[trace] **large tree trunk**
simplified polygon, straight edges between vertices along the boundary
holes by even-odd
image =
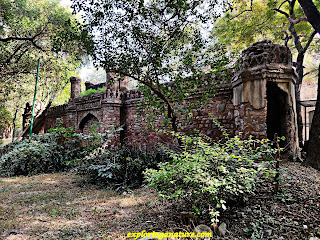
[[[319,146],[320,140],[320,66],[319,64],[318,86],[318,90],[316,107],[311,127],[310,133],[309,144],[307,152],[306,164],[320,170],[320,150]],[[320,33],[320,12],[311,0],[298,0],[309,22],[318,33]]]
[[[296,105],[297,117],[298,131],[299,145],[302,149],[303,145],[303,122],[301,110],[300,100],[301,100],[300,96],[301,86],[303,78],[303,71],[304,51],[300,51],[297,58],[297,63],[296,68],[298,76],[297,81],[295,85],[295,89]]]
[[[320,146],[319,148],[320,140],[320,66],[319,64],[318,83],[318,89],[316,107],[314,115],[312,122],[310,133],[309,144],[307,151],[307,153],[306,164],[313,167],[313,168],[318,169],[320,170]]]
[[[298,0],[308,20],[308,21],[319,34],[320,32],[320,13],[316,6],[314,4],[312,0]]]

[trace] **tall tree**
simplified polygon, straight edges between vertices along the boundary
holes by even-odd
[[[318,80],[318,90],[316,106],[314,115],[311,127],[310,134],[309,144],[307,152],[306,164],[307,164],[315,168],[320,170],[320,150],[319,146],[320,138],[320,65],[319,63]],[[313,27],[316,32],[320,35],[320,12],[312,0],[298,0],[303,9],[306,15],[307,19]]]
[[[192,0],[188,1],[180,0],[169,1],[165,0],[138,1],[130,0],[98,0],[94,1],[84,0],[74,0],[73,7],[75,11],[85,13],[84,17],[88,29],[93,29],[96,36],[93,56],[95,63],[110,72],[123,76],[128,76],[140,83],[140,90],[144,91],[145,100],[152,109],[152,113],[161,113],[168,121],[174,131],[178,131],[178,116],[186,109],[195,105],[184,102],[185,98],[200,88],[209,90],[204,95],[214,88],[214,80],[205,80],[205,75],[214,72],[218,78],[219,73],[218,69],[227,63],[227,57],[223,49],[212,44],[212,40],[206,37],[202,28],[209,27],[212,20],[217,17],[226,6],[228,1],[206,0]]]
[[[296,61],[296,69],[298,76],[295,86],[296,107],[297,111],[298,133],[299,141],[301,148],[303,145],[303,124],[300,101],[302,100],[300,95],[302,83],[304,75],[304,67],[303,65],[306,52],[311,44],[316,33],[317,32],[313,30],[311,33],[307,34],[306,42],[303,47],[301,39],[301,35],[298,35],[297,24],[302,23],[306,21],[306,17],[304,15],[299,17],[300,14],[297,14],[296,6],[297,0],[288,0],[283,2],[279,7],[272,9],[280,13],[286,17],[289,23],[289,31],[293,39],[294,45],[298,53]],[[287,3],[288,12],[281,10],[281,7],[285,4],[283,3]]]
[[[261,1],[255,0],[248,1],[240,0],[233,0],[232,7],[218,22],[214,29],[213,33],[222,41],[232,45],[237,52],[258,40],[267,38],[276,43],[284,44],[296,53],[296,69],[298,74],[298,78],[296,82],[295,91],[297,106],[298,134],[301,147],[303,140],[302,133],[303,127],[300,102],[301,99],[300,94],[302,82],[305,75],[303,64],[307,51],[311,49],[317,51],[319,50],[319,46],[313,41],[316,33],[310,24],[306,20],[305,14],[298,4],[296,0],[289,0],[281,1],[265,0]]]
[[[21,0],[0,0],[0,105],[12,112],[12,116],[19,116],[21,112],[16,113],[16,101],[25,101],[19,105],[19,108],[23,107],[26,101],[31,100],[34,87],[34,78],[38,58],[42,55],[39,89],[38,99],[42,101],[46,102],[62,87],[68,76],[68,72],[74,71],[84,53],[84,44],[90,45],[91,40],[88,36],[86,31],[83,31],[81,22],[66,9],[59,5],[59,1]],[[19,117],[13,119],[21,120]]]

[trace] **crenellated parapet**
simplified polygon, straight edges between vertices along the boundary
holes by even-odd
[[[130,104],[131,102],[134,103],[132,102],[138,101],[142,99],[143,99],[143,93],[141,92],[137,89],[133,89],[129,90],[124,93],[124,97],[123,98],[124,104]]]
[[[53,116],[65,114],[66,110],[68,106],[68,104],[64,104],[62,105],[54,106],[49,108],[48,111],[48,115],[52,115]]]
[[[105,98],[109,100],[110,98],[112,102],[113,101],[118,102],[120,101],[120,103],[124,95],[124,93],[118,90],[106,89],[105,96]]]

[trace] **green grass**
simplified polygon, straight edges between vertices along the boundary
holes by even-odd
[[[104,88],[98,88],[97,90],[93,89],[89,89],[85,91],[80,93],[78,96],[79,97],[88,96],[93,95],[97,93],[106,91],[106,87],[102,87]]]

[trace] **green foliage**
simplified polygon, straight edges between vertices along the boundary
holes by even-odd
[[[5,147],[9,150],[6,154],[1,155],[0,160],[0,174],[3,176],[7,176],[9,177],[17,175],[31,175],[40,173],[44,173],[55,172],[64,170],[66,166],[65,162],[66,158],[66,153],[64,148],[56,142],[56,136],[52,134],[47,134],[43,136],[35,136],[31,141],[27,140],[22,141],[9,144]]]
[[[100,92],[104,92],[106,91],[106,87],[102,87],[104,88],[98,88],[97,90],[95,89],[89,89],[85,91],[80,93],[78,96],[79,97],[88,96],[93,95]]]
[[[187,208],[191,209],[198,214],[209,211],[213,222],[216,223],[221,211],[226,209],[228,201],[235,198],[243,198],[248,194],[252,193],[259,177],[266,169],[260,161],[274,151],[269,148],[266,140],[242,140],[237,136],[231,138],[227,137],[222,141],[214,142],[207,138],[197,137],[190,137],[179,134],[174,134],[182,140],[183,146],[181,152],[175,152],[167,150],[171,155],[172,161],[159,163],[159,170],[149,169],[145,172],[147,181],[151,187],[153,187],[159,191],[160,195],[166,198],[184,201]]]
[[[105,141],[101,135],[96,133],[92,133],[88,135],[77,134],[72,127],[66,128],[62,126],[62,119],[57,119],[56,128],[49,129],[49,133],[42,135],[33,135],[31,140],[24,140],[11,143],[0,147],[0,175],[6,176],[25,175],[31,175],[40,173],[44,173],[62,171],[70,169],[70,163],[74,161],[74,159],[81,159],[90,154],[92,150],[102,145]]]
[[[104,150],[101,148],[96,149],[89,155],[83,159],[79,159],[73,163],[73,165],[80,176],[87,176],[90,182],[102,185],[105,185],[115,189],[119,189],[127,187],[136,187],[141,185],[143,180],[142,172],[147,168],[155,168],[159,162],[168,161],[168,156],[160,151],[152,153],[144,152],[140,150],[124,146],[114,149],[116,150]]]
[[[223,17],[218,20],[213,30],[212,34],[220,40],[218,41],[232,46],[233,50],[237,52],[247,47],[257,41],[265,39],[269,39],[278,44],[284,44],[285,42],[286,33],[292,36],[289,30],[290,24],[286,16],[274,10],[276,7],[289,14],[290,5],[290,1],[277,1],[271,0],[255,1],[233,0],[232,5],[228,12],[225,13]],[[302,43],[306,43],[310,35],[313,31],[311,25],[306,22],[301,22],[293,27],[298,33],[301,38]],[[300,6],[296,3],[294,6],[292,19],[297,19],[305,16]],[[294,38],[289,38],[289,46],[294,49]]]
[[[71,88],[71,83],[68,83],[64,89],[59,93],[53,101],[52,104],[52,106],[57,106],[65,104],[67,104],[70,98]],[[70,80],[69,76],[71,77],[71,72],[70,75],[69,75],[65,77],[68,77],[68,81]],[[74,76],[73,72],[72,75]]]
[[[47,131],[50,133],[54,133],[57,137],[57,142],[65,148],[67,156],[67,164],[69,165],[75,159],[83,158],[87,155],[93,150],[101,146],[106,140],[105,138],[111,136],[101,135],[95,131],[94,126],[91,130],[90,134],[86,135],[76,133],[72,127],[65,128],[63,125],[63,122],[61,118],[56,118],[56,128],[52,128]]]
[[[35,79],[34,73],[36,70],[38,57],[42,56],[39,77],[37,99],[45,103],[55,95],[69,79],[70,75],[75,75],[75,71],[79,64],[81,55],[85,54],[83,45],[88,44],[91,38],[85,35],[85,31],[82,31],[82,25],[79,19],[72,15],[69,10],[61,7],[59,1],[26,0],[22,1],[18,0],[1,0],[0,5],[0,99],[0,104],[5,106],[12,116],[16,115],[15,121],[17,126],[21,121],[21,115],[26,102],[33,98]],[[64,102],[66,98],[57,100],[56,104]]]
[[[124,0],[109,1],[97,0],[93,5],[91,1],[74,0],[73,5],[74,10],[83,14],[84,20],[88,23],[87,28],[88,32],[98,29],[100,36],[96,38],[92,54],[95,65],[102,67],[108,72],[114,73],[112,81],[117,81],[126,75],[140,84],[140,89],[144,94],[145,99],[144,106],[148,106],[149,116],[161,114],[164,118],[163,123],[169,123],[174,131],[178,129],[177,122],[178,116],[187,116],[191,108],[196,108],[195,104],[187,105],[185,99],[198,93],[193,99],[195,101],[202,97],[206,98],[216,87],[224,70],[222,66],[229,63],[229,57],[225,49],[208,37],[203,29],[210,27],[213,21],[229,3],[221,0],[219,5],[214,1],[195,0],[187,1],[172,1],[168,2],[163,0],[145,1],[140,2]],[[201,89],[206,91],[202,94],[198,94]],[[204,99],[198,101],[203,103]]]
[[[0,105],[0,135],[2,131],[2,130],[10,124],[11,116],[11,115],[6,108],[2,105]]]

